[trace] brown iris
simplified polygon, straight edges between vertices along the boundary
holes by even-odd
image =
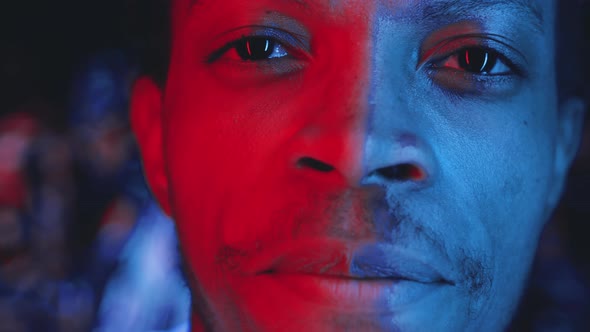
[[[489,74],[494,67],[497,61],[497,56],[491,52],[487,50],[479,48],[468,48],[461,50],[458,54],[458,66],[468,72],[475,73],[482,73]]]
[[[275,41],[267,37],[248,37],[240,40],[236,42],[235,48],[238,54],[242,60],[248,61],[252,61],[263,60],[268,59],[273,52],[275,45]]]

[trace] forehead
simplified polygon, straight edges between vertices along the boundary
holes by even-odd
[[[539,29],[543,27],[547,14],[553,12],[554,6],[554,0],[374,0],[370,1],[366,0],[261,0],[244,2],[228,0],[224,1],[210,0],[173,0],[174,13],[173,17],[177,18],[197,6],[200,10],[213,9],[211,10],[227,9],[238,4],[247,4],[247,6],[263,5],[267,4],[282,7],[294,11],[320,13],[324,15],[343,15],[342,10],[349,9],[365,12],[369,9],[376,11],[387,11],[391,14],[400,16],[437,18],[447,15],[463,15],[468,16],[474,13],[484,12],[491,9],[513,13],[529,21]]]

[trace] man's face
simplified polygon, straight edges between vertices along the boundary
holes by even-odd
[[[147,80],[138,81],[133,102],[134,126],[142,148],[147,176],[162,205],[176,220],[184,254],[195,280],[191,281],[200,322],[207,328],[228,331],[371,331],[375,330],[424,331],[499,330],[508,323],[517,304],[541,229],[556,203],[578,137],[569,134],[578,113],[558,110],[554,62],[554,5],[552,1],[402,1],[320,0],[196,1],[174,1],[172,53],[167,85],[161,92]]]

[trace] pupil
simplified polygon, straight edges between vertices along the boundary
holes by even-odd
[[[268,59],[273,52],[274,48],[274,41],[268,38],[262,37],[248,37],[240,40],[236,46],[236,50],[238,54],[242,60],[247,60],[252,61]]]
[[[494,66],[497,59],[494,55],[487,51],[482,49],[472,48],[463,50],[459,56],[459,66],[469,72],[476,73],[489,73]]]

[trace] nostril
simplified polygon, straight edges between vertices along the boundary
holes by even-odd
[[[304,167],[309,168],[322,172],[329,172],[334,170],[334,167],[330,165],[316,159],[308,157],[303,157],[299,159],[297,163],[297,167],[302,168]]]
[[[419,181],[425,179],[425,172],[418,166],[413,164],[407,163],[400,164],[381,168],[373,172],[378,175],[389,180],[402,181]]]

